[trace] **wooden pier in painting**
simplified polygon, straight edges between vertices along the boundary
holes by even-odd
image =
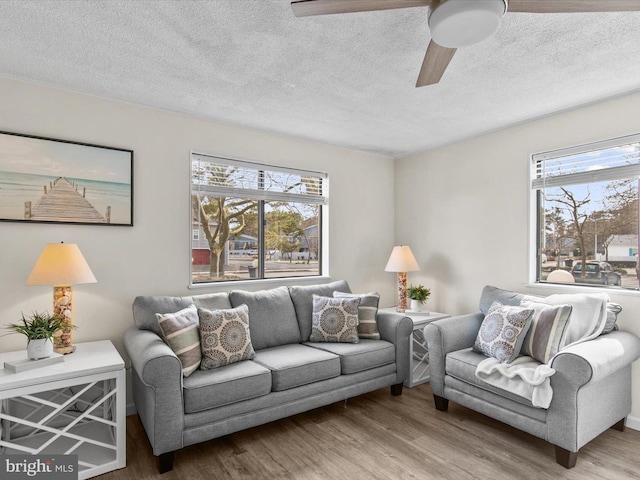
[[[86,188],[80,193],[76,185],[63,177],[59,177],[48,186],[44,186],[44,194],[34,206],[30,201],[25,202],[25,219],[37,221],[49,221],[91,223],[110,223],[111,207],[107,207],[107,211],[105,216],[99,213],[85,197]]]

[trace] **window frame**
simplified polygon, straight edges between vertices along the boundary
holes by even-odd
[[[592,285],[584,283],[565,283],[549,282],[542,280],[541,256],[543,245],[541,232],[544,216],[540,215],[544,207],[543,192],[545,187],[595,183],[600,182],[634,178],[638,179],[640,186],[640,133],[634,134],[531,154],[530,159],[529,192],[529,230],[529,286],[540,287],[556,287],[578,289],[587,289],[600,288],[619,293],[627,293],[636,294],[640,293],[640,287],[615,287],[608,285]],[[544,178],[539,175],[541,162],[550,161],[568,156],[576,156],[593,153],[610,148],[620,148],[628,145],[634,145],[637,150],[634,154],[638,160],[638,164],[611,167],[582,172],[570,173],[563,176],[569,183],[560,181],[560,175],[555,178],[551,175]],[[638,233],[640,239],[640,224]],[[547,182],[548,177],[553,180]]]
[[[328,262],[329,236],[327,231],[329,206],[329,173],[276,165],[196,151],[190,151],[190,168],[189,209],[190,231],[194,231],[192,199],[194,193],[206,193],[212,196],[222,196],[236,198],[247,198],[256,202],[258,230],[258,272],[256,277],[202,281],[194,282],[193,233],[190,242],[189,288],[211,287],[217,285],[238,285],[243,283],[268,282],[276,281],[280,284],[294,280],[300,283],[310,280],[316,281],[321,278],[328,278]],[[317,273],[293,276],[266,276],[270,272],[264,269],[267,250],[265,239],[267,211],[265,205],[269,202],[318,205],[318,230]],[[198,189],[193,188],[197,186],[193,179],[195,162],[199,159],[203,162],[220,165],[234,166],[251,170],[257,170],[256,182],[257,188],[247,188],[220,186],[209,186],[197,185]],[[263,188],[265,184],[265,172],[279,174],[291,174],[303,177],[312,177],[319,180],[319,190],[317,194],[292,193],[285,191],[268,190]],[[198,221],[198,229],[203,227]]]

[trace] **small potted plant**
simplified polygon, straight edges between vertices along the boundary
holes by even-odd
[[[408,296],[411,300],[410,310],[415,311],[421,311],[423,305],[427,300],[431,294],[430,290],[426,288],[422,285],[416,285],[418,286],[411,285],[407,291]]]
[[[30,359],[35,360],[49,357],[53,352],[53,338],[55,333],[62,328],[74,328],[64,318],[60,318],[50,315],[46,312],[43,313],[33,312],[30,317],[26,317],[22,314],[21,323],[9,324],[6,328],[12,331],[9,333],[17,333],[25,335],[28,339],[27,350],[27,354]]]

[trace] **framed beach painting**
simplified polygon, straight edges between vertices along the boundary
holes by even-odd
[[[133,151],[129,150],[42,137],[0,131],[0,221],[39,222],[126,226],[133,226]]]

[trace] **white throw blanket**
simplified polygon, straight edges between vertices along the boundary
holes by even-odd
[[[479,363],[475,373],[478,378],[491,385],[530,400],[535,407],[548,408],[551,402],[553,394],[550,378],[556,371],[550,367],[555,356],[546,364],[542,364],[530,357],[523,356],[517,358],[510,364],[502,364],[494,358],[487,358]],[[564,349],[595,338],[601,334],[605,326],[607,314],[606,305],[609,300],[607,294],[559,294],[535,300],[536,301],[553,305],[571,304],[572,308],[565,345],[558,354],[562,353]]]
[[[556,371],[547,365],[543,364],[528,356],[519,356],[510,364],[502,364],[496,359],[491,357],[484,360],[477,366],[476,376],[485,382],[509,392],[531,400],[532,404],[537,407],[548,408],[553,394],[549,379]]]

